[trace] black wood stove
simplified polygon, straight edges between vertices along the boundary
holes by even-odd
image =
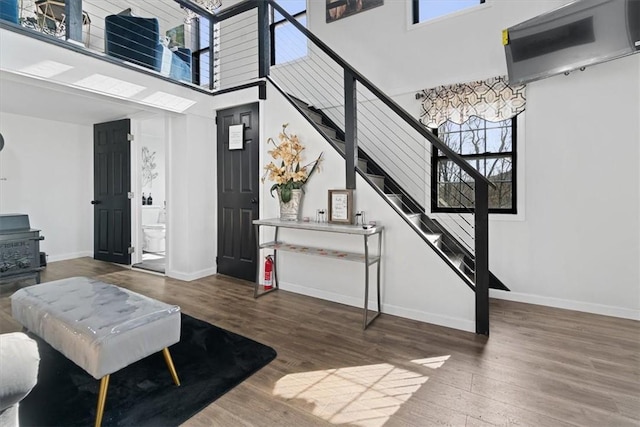
[[[35,278],[36,283],[40,283],[40,270],[41,272],[39,242],[45,238],[40,235],[40,230],[30,228],[28,215],[24,214],[0,214],[0,283],[13,281],[31,277]]]

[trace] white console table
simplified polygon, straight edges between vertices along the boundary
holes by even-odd
[[[273,288],[266,290],[260,290],[260,263],[258,263],[254,293],[254,297],[256,298],[278,289],[277,266],[277,251],[285,251],[319,256],[327,258],[363,263],[365,267],[364,294],[364,308],[363,330],[380,314],[380,270],[381,266],[383,226],[377,226],[365,229],[361,226],[297,221],[283,221],[279,219],[264,219],[252,221],[255,227],[258,250],[258,259],[261,259],[259,250],[266,249],[273,250],[274,267],[273,272]],[[364,249],[362,253],[348,252],[304,245],[291,244],[277,240],[280,228],[337,233],[345,235],[362,236],[364,240]],[[373,312],[373,317],[369,318],[368,300],[369,294],[369,268],[375,264],[377,268],[377,279],[376,283],[377,297],[377,310]],[[260,243],[260,226],[270,226],[275,228],[274,241]],[[377,253],[371,254],[369,248],[369,238],[377,235]]]

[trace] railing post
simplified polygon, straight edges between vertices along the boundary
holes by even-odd
[[[266,0],[258,0],[257,4],[258,14],[258,65],[259,77],[262,78],[268,76],[270,67],[271,57],[271,50],[270,45],[272,41],[270,39],[269,4]]]
[[[356,170],[355,170],[357,159],[357,103],[356,80],[352,72],[345,68],[344,73],[345,116],[345,147],[346,169],[346,189],[356,189]]]
[[[65,39],[76,41],[82,43],[83,21],[82,0],[67,0],[65,3]]]
[[[489,250],[488,241],[488,184],[476,178],[475,183],[475,286],[476,300],[475,304],[476,314],[476,333],[489,336],[489,275],[488,254]]]

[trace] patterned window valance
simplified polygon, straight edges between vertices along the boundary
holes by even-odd
[[[508,84],[504,77],[496,77],[486,80],[459,84],[440,86],[431,89],[423,90],[419,97],[423,97],[420,120],[426,127],[435,128],[448,120],[461,124],[468,120],[470,116],[477,116],[490,121],[499,121],[508,119],[525,110],[525,85],[512,86]]]

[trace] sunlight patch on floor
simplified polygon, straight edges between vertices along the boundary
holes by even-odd
[[[289,399],[303,399],[314,405],[313,414],[334,424],[348,424],[356,426],[379,427],[384,425],[395,412],[428,380],[428,376],[396,367],[390,364],[379,364],[299,373],[286,375],[277,382],[274,388],[274,395]],[[445,356],[441,364],[450,356]]]
[[[428,368],[435,369],[439,368],[450,358],[450,354],[446,356],[433,357],[429,358],[413,360],[410,362],[415,363]]]

